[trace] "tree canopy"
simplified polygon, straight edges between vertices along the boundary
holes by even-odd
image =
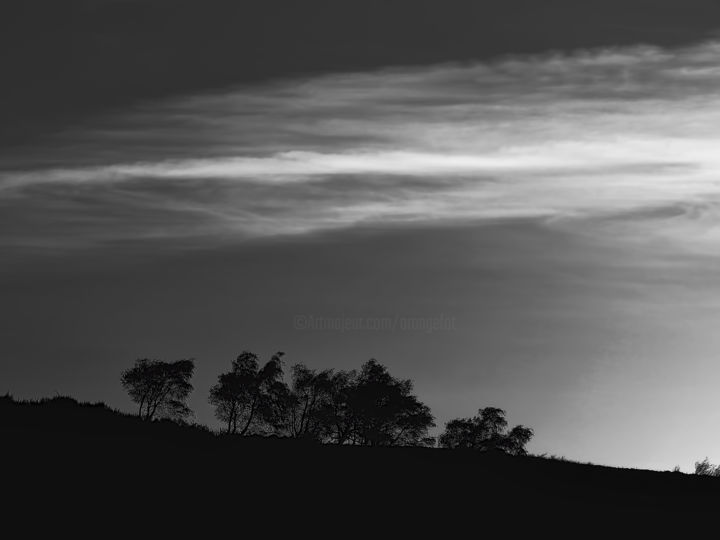
[[[146,359],[138,359],[133,367],[123,372],[121,376],[121,383],[134,402],[138,404],[138,415],[142,418],[150,420],[156,417],[163,417],[181,419],[193,414],[185,402],[194,388],[190,382],[194,371],[194,363],[192,359],[179,360],[174,362]]]
[[[430,444],[428,430],[435,426],[434,419],[428,406],[420,402],[412,392],[413,388],[412,381],[397,379],[390,375],[386,367],[372,358],[363,365],[356,381],[347,390],[347,405],[352,428],[350,436],[352,441],[357,444],[374,446],[395,445],[413,446]]]
[[[452,420],[447,423],[444,431],[439,438],[439,446],[446,448],[465,448],[479,450],[498,450],[515,455],[522,455],[526,454],[525,446],[533,436],[533,432],[530,428],[520,425],[514,427],[508,431],[504,410],[492,406],[479,410],[477,415],[471,418],[461,418]]]
[[[226,425],[226,432],[244,434],[262,432],[268,426],[276,425],[278,403],[287,399],[287,388],[282,381],[283,374],[282,365],[282,352],[277,353],[261,368],[256,354],[244,350],[232,363],[230,371],[220,374],[217,382],[210,390],[209,402],[215,409],[215,416]]]
[[[353,371],[313,370],[302,364],[296,364],[291,369],[291,386],[283,382],[283,372],[280,353],[274,356],[263,368],[259,367],[257,355],[245,351],[233,363],[231,371],[220,375],[217,384],[210,389],[210,403],[214,406],[217,418],[223,422],[227,433],[249,434],[267,432],[297,438],[307,438],[321,442],[377,446],[382,445],[413,445],[430,444],[429,429],[435,425],[429,408],[412,393],[411,380],[399,380],[390,375],[386,367],[374,360],[366,362],[359,373]]]
[[[332,398],[333,384],[333,370],[323,370],[319,372],[308,368],[302,364],[297,364],[292,367],[292,383],[291,390],[288,394],[286,413],[288,434],[293,437],[321,440],[328,431],[327,421],[329,417],[326,412]]]

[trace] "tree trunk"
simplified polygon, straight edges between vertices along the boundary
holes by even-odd
[[[240,434],[244,436],[249,428],[254,417],[256,406],[256,401],[254,401],[251,407],[247,422],[246,423]]]

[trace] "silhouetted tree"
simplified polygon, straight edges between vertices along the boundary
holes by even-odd
[[[513,427],[505,437],[501,449],[513,455],[527,455],[526,446],[532,438],[534,434],[533,429],[520,425]]]
[[[350,398],[357,382],[357,371],[336,371],[330,376],[328,394],[325,401],[318,411],[318,415],[322,429],[322,437],[324,441],[341,445],[351,442],[354,425],[353,412],[350,406]]]
[[[139,406],[138,415],[147,420],[151,420],[157,416],[179,419],[184,418],[192,414],[186,403],[187,399],[193,388],[190,382],[194,371],[194,361],[190,359],[180,360],[173,362],[166,362],[158,360],[138,359],[133,367],[123,372],[121,376],[122,385],[135,403]]]
[[[489,450],[494,449],[515,455],[523,455],[527,453],[525,447],[533,435],[533,431],[529,428],[519,425],[507,431],[507,423],[504,410],[493,407],[479,409],[477,417],[456,419],[448,422],[443,433],[439,437],[439,446],[446,448],[466,448],[480,450]]]
[[[275,426],[278,422],[278,410],[287,398],[287,387],[282,381],[282,352],[277,353],[260,369],[257,355],[245,350],[234,360],[230,371],[219,375],[217,384],[210,389],[209,403],[214,406],[216,417],[225,423],[227,433],[238,433],[242,435],[258,432],[266,425]]]
[[[357,379],[347,392],[347,405],[351,427],[350,441],[356,444],[373,446],[398,445],[410,446],[425,445],[429,444],[428,429],[434,426],[434,420],[429,408],[418,400],[412,393],[412,382],[408,380],[400,380],[391,376],[386,367],[372,359],[363,365]]]
[[[312,370],[301,364],[295,364],[292,369],[292,386],[286,404],[287,426],[289,435],[297,438],[302,437],[320,440],[324,430],[325,416],[323,412],[331,401],[333,375],[332,370],[324,370],[319,372]]]
[[[215,414],[218,419],[226,423],[226,433],[237,433],[238,424],[241,420],[241,415],[247,405],[251,400],[250,389],[255,383],[259,369],[257,356],[244,350],[232,363],[231,371],[219,375],[217,384],[210,388],[209,402],[215,407]]]

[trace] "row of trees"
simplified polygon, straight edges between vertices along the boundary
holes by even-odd
[[[394,378],[385,366],[374,360],[369,360],[357,371],[313,370],[302,364],[292,365],[289,384],[285,383],[283,353],[276,353],[264,365],[254,353],[245,351],[232,362],[229,371],[220,374],[216,384],[210,388],[209,401],[228,434],[251,435],[273,435],[309,439],[324,443],[375,446],[433,446],[437,443],[444,448],[496,449],[513,454],[524,454],[526,445],[533,435],[532,430],[523,426],[508,429],[504,411],[496,408],[481,409],[475,417],[451,420],[437,440],[428,433],[435,424],[430,409],[414,395],[412,381]],[[121,375],[122,384],[138,407],[139,416],[148,420],[158,417],[181,419],[192,414],[186,402],[193,388],[190,382],[194,371],[193,360],[171,362],[141,359]]]

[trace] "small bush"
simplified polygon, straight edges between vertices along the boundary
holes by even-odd
[[[704,476],[709,476],[720,477],[720,466],[716,466],[709,462],[709,459],[706,457],[703,461],[695,462],[695,469],[694,474]]]

